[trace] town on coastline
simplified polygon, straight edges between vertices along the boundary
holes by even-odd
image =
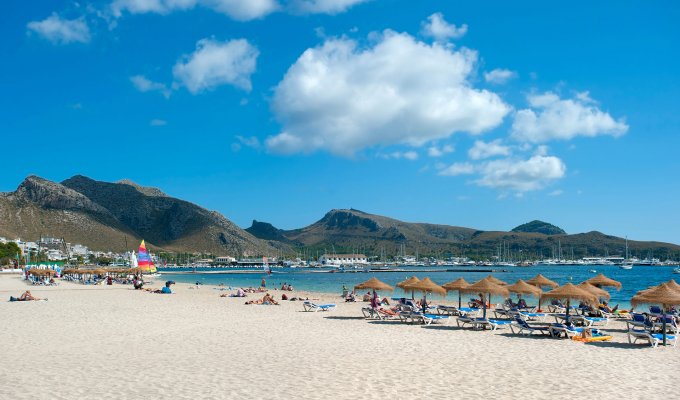
[[[346,270],[381,270],[405,267],[529,267],[534,265],[555,266],[618,266],[624,269],[628,269],[634,266],[679,266],[680,262],[673,259],[662,260],[651,255],[643,259],[624,255],[607,255],[576,258],[564,256],[560,247],[553,252],[552,257],[542,258],[525,256],[520,259],[521,251],[514,253],[507,250],[506,245],[501,244],[496,255],[483,260],[476,260],[463,256],[439,257],[414,255],[406,254],[404,246],[400,246],[398,254],[387,255],[383,249],[379,255],[369,256],[362,253],[351,253],[323,252],[314,256],[305,253],[293,255],[278,255],[271,257],[249,257],[237,258],[232,256],[203,253],[150,252],[150,256],[159,269],[234,268],[274,268],[278,267],[301,268],[331,267],[342,273]],[[134,256],[134,250],[120,252],[93,250],[84,245],[68,243],[62,239],[48,236],[42,236],[35,241],[0,237],[0,265],[17,268],[21,265],[26,266],[51,263],[70,266],[115,267],[131,267]]]

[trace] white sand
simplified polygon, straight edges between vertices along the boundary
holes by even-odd
[[[508,329],[495,333],[457,329],[454,321],[444,326],[423,327],[388,321],[367,321],[359,318],[362,303],[339,303],[336,312],[304,313],[300,302],[281,302],[282,306],[246,306],[243,299],[217,297],[221,293],[206,286],[196,289],[178,283],[174,295],[160,295],[131,290],[130,286],[85,286],[63,283],[56,287],[29,287],[35,295],[50,298],[45,302],[6,302],[10,295],[18,295],[28,287],[16,276],[0,276],[1,349],[0,356],[0,399],[108,399],[205,398],[298,399],[357,398],[395,399],[416,398],[528,398],[549,399],[679,398],[676,381],[680,372],[680,349],[628,345],[622,322],[609,325],[615,340],[601,344],[583,344],[565,340],[511,336]],[[320,302],[335,302],[340,299],[328,296]]]

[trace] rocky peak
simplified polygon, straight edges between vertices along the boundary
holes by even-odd
[[[134,187],[137,191],[147,196],[154,197],[167,197],[167,195],[158,188],[150,187],[145,187],[138,184],[128,179],[125,179],[115,182],[119,184],[128,185]]]
[[[12,195],[17,201],[30,202],[45,208],[73,210],[87,210],[105,214],[109,214],[106,210],[83,195],[58,183],[50,181],[32,174],[23,181]]]

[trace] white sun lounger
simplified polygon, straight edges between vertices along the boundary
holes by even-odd
[[[307,312],[330,311],[335,309],[336,305],[334,304],[323,304],[319,305],[312,302],[306,301],[304,302],[303,303],[303,307],[306,312]]]
[[[628,339],[629,343],[637,343],[638,340],[642,340],[646,341],[653,347],[657,347],[663,340],[663,335],[660,333],[651,333],[645,330],[640,330],[632,329],[628,331]],[[667,334],[666,339],[667,337],[667,342],[671,343],[673,347],[676,347],[678,335]]]

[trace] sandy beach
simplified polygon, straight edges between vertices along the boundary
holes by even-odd
[[[673,398],[680,360],[677,348],[653,348],[643,345],[628,345],[624,323],[615,320],[605,329],[615,337],[610,343],[586,344],[548,338],[515,336],[507,329],[491,333],[458,328],[453,319],[446,325],[426,326],[408,325],[393,321],[366,321],[361,316],[362,303],[339,303],[339,296],[294,292],[298,295],[338,304],[334,312],[303,313],[301,302],[281,301],[281,306],[246,306],[241,298],[220,298],[214,287],[176,284],[173,295],[160,295],[132,290],[128,285],[86,286],[63,282],[57,287],[29,287],[17,276],[0,276],[0,317],[3,321],[0,399],[56,399],[251,398],[255,399],[398,398],[542,398],[563,399],[584,396],[590,398]],[[27,289],[49,301],[8,302],[9,295],[18,295]],[[262,297],[250,293],[248,300]],[[281,292],[271,291],[278,300]]]

